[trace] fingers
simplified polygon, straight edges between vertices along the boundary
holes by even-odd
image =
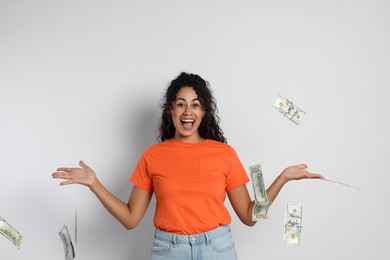
[[[74,169],[75,169],[77,168],[65,167],[61,167],[57,169],[57,171],[61,171],[70,172]],[[89,166],[85,164],[82,160],[80,160],[79,165],[84,169],[89,168]]]
[[[313,179],[320,179],[325,180],[325,177],[320,174],[312,173],[311,174],[310,178]]]
[[[61,171],[57,171],[51,174],[54,179],[61,179],[66,181],[61,182],[60,185],[61,186],[72,184],[73,184],[77,183],[75,178],[74,174],[70,172]]]
[[[69,179],[70,179],[70,173],[65,171],[57,171],[53,173],[52,172],[52,177],[54,178]]]
[[[57,171],[63,171],[68,172],[72,171],[73,168],[63,167],[59,168],[58,167]]]
[[[301,164],[296,166],[300,167],[298,168],[305,169],[309,167],[305,164]]]
[[[89,168],[89,166],[85,164],[82,160],[80,160],[79,165],[84,169]]]
[[[307,178],[314,179],[325,179],[321,174],[317,174],[309,172],[308,173]]]
[[[62,182],[61,181],[60,186],[62,186],[72,184],[74,184],[74,182],[70,180]]]

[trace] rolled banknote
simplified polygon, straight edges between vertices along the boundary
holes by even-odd
[[[268,203],[268,199],[264,183],[261,166],[260,164],[256,164],[249,167],[250,174],[251,176],[252,182],[255,198],[255,202],[258,203],[262,203],[266,204]]]
[[[0,234],[1,234],[10,241],[19,249],[20,249],[23,236],[20,234],[11,226],[1,217],[0,218]]]
[[[285,210],[285,216],[284,237],[284,242],[285,244],[296,245],[300,245],[301,243],[302,231],[303,209],[303,205],[295,204],[287,204]]]
[[[277,99],[276,100],[273,105],[273,107],[297,125],[299,125],[302,120],[305,116],[306,114],[303,110],[296,106],[290,101],[282,96],[278,95]]]
[[[255,203],[254,208],[253,206],[252,219],[253,221],[262,220],[264,220],[268,218],[268,209],[270,204],[268,203]]]
[[[264,183],[261,166],[260,164],[256,164],[249,167],[255,198],[255,204],[253,208],[252,215],[252,220],[254,221],[267,219],[268,209],[270,205],[267,195]]]
[[[64,225],[59,232],[59,234],[62,240],[64,248],[65,255],[65,259],[67,260],[71,260],[75,258],[75,254],[72,242],[69,233],[68,229],[66,225]]]

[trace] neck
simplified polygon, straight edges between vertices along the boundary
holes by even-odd
[[[206,140],[200,136],[194,137],[193,136],[189,137],[177,136],[175,135],[174,139],[182,142],[191,143],[198,143],[203,142]]]

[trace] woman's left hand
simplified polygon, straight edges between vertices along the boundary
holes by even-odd
[[[291,166],[285,169],[281,174],[282,179],[286,182],[293,180],[308,179],[325,179],[322,175],[309,172],[307,169],[307,165],[305,164],[301,164],[299,165]]]

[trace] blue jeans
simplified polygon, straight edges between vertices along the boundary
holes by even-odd
[[[237,255],[234,247],[234,243],[230,232],[230,228],[228,225],[224,225],[204,233],[189,235],[183,235],[175,234],[156,229],[155,238],[151,254],[151,260],[173,260],[175,259],[182,260],[237,260]]]

